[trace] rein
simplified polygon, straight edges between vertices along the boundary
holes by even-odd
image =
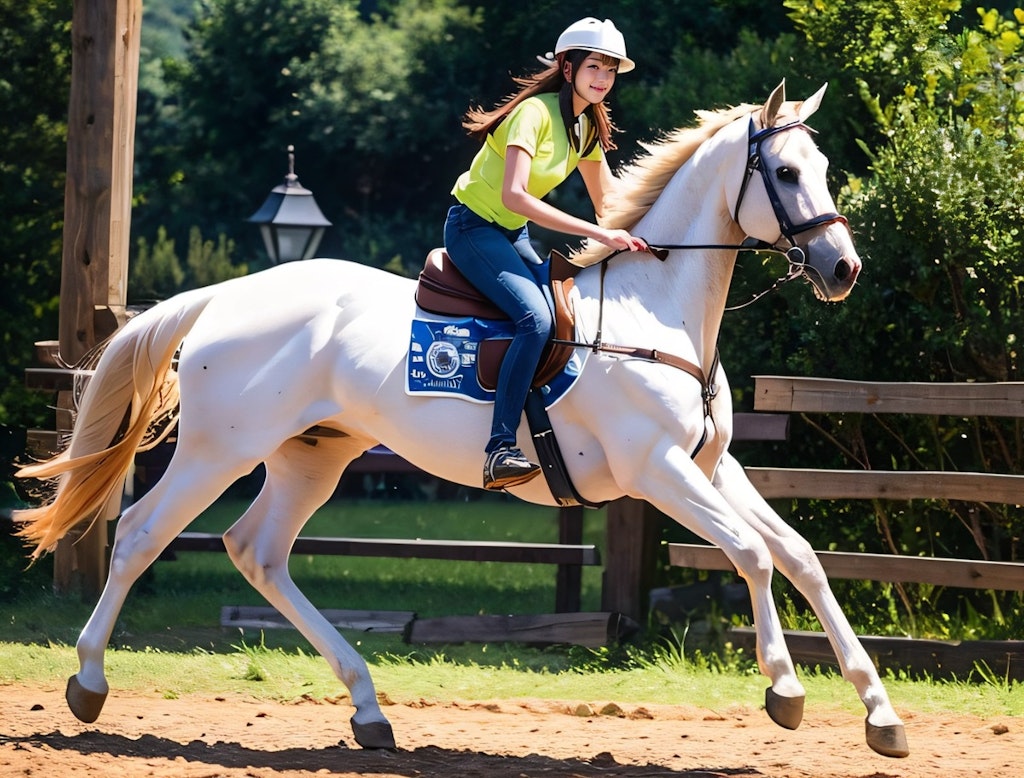
[[[806,251],[793,244],[788,250],[755,238],[748,238],[740,244],[668,244],[648,245],[649,252],[660,260],[665,261],[670,250],[727,250],[764,252],[778,254],[786,257],[789,264],[787,273],[775,280],[770,287],[753,295],[751,299],[743,303],[726,307],[725,311],[733,311],[745,308],[788,282],[796,279],[801,275],[807,275],[809,271],[817,272],[807,261]],[[602,261],[606,262],[619,254],[629,251],[619,248]],[[842,220],[843,216],[829,221]]]

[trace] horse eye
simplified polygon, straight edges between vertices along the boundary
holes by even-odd
[[[792,168],[786,166],[782,166],[776,169],[776,175],[779,180],[785,183],[794,184],[798,182],[798,172]]]

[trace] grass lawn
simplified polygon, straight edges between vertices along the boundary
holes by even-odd
[[[682,646],[648,632],[627,645],[595,650],[572,647],[533,648],[516,645],[472,644],[424,647],[404,643],[400,635],[344,632],[368,662],[380,690],[396,701],[537,697],[646,703],[757,704],[767,683],[750,657],[736,652],[707,656],[685,641]],[[219,627],[220,608],[225,605],[264,605],[263,600],[241,577],[222,553],[194,552],[156,563],[134,588],[117,623],[106,660],[112,689],[158,690],[169,697],[195,692],[239,692],[265,698],[336,697],[344,692],[322,660],[294,630],[238,630]],[[555,567],[547,565],[448,562],[317,556],[292,558],[291,569],[296,582],[319,608],[414,611],[421,617],[485,613],[551,613],[554,601]],[[405,537],[556,542],[557,511],[489,497],[473,502],[373,501],[347,500],[330,503],[316,515],[302,534],[357,537]],[[78,668],[73,645],[93,606],[77,598],[52,596],[44,576],[35,578],[44,583],[4,604],[0,621],[0,682],[59,686]],[[899,710],[975,712],[982,715],[1024,715],[1024,690],[1020,684],[980,674],[966,682],[923,682],[893,677],[887,686]],[[852,711],[862,710],[853,689],[832,672],[804,671],[810,700]],[[244,508],[243,500],[223,500],[194,523],[191,530],[215,532],[228,526]],[[600,568],[583,569],[583,610],[600,610]],[[587,511],[583,541],[603,547],[604,513]]]

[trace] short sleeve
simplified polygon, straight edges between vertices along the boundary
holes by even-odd
[[[523,148],[532,156],[536,156],[539,140],[542,134],[544,123],[550,119],[545,111],[539,106],[530,101],[526,101],[514,109],[506,119],[507,125],[507,136],[505,140],[505,146],[515,146]]]

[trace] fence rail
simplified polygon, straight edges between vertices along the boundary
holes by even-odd
[[[877,498],[897,500],[937,499],[1003,503],[1016,505],[1024,502],[1024,476],[1000,474],[940,471],[897,471],[808,469],[751,467],[744,469],[751,481],[765,498],[794,497],[825,499],[864,499]]]
[[[894,556],[889,554],[880,554],[841,552],[815,552],[829,578],[908,583],[923,583],[964,588],[1024,591],[1024,564],[1009,562],[996,562],[927,557]],[[673,543],[669,545],[669,562],[674,566],[705,570],[734,571],[733,565],[719,548],[705,545]]]
[[[931,415],[1024,417],[1024,382],[976,383],[891,383],[803,377],[755,376],[755,411],[830,413],[839,412],[927,414]]]
[[[755,376],[755,411],[777,413],[846,413],[930,415],[959,417],[988,416],[1024,418],[1024,383],[886,383],[797,377]],[[1021,506],[1024,502],[1024,476],[975,472],[840,470],[752,467],[745,471],[765,498],[872,499],[904,500],[939,499],[997,503]],[[1024,591],[1024,563],[840,552],[816,552],[828,578],[901,583],[921,583],[960,588]],[[982,660],[996,676],[1024,680],[1024,641],[938,641],[868,636],[862,642],[881,666],[911,668],[964,677]],[[725,554],[716,547],[687,544],[669,544],[670,565],[695,569],[725,571],[734,569]],[[793,658],[805,663],[835,662],[835,656],[823,633],[798,632],[785,635]],[[753,648],[752,630],[734,630],[733,644]]]

